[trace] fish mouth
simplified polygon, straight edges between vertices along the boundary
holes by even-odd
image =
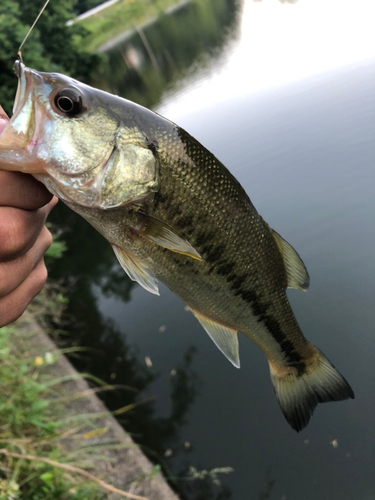
[[[26,109],[27,102],[32,91],[33,87],[33,76],[34,71],[28,68],[20,61],[16,60],[13,68],[15,73],[18,78],[18,82],[17,89],[12,111],[12,115],[5,129],[11,127],[16,120],[18,116],[25,107]]]
[[[18,85],[13,108],[13,114],[9,120],[4,113],[3,118],[8,120],[0,135],[0,168],[4,170],[24,170],[23,164],[31,159],[27,148],[34,135],[35,129],[35,113],[33,100],[31,98],[34,86],[34,72],[24,66],[22,62],[17,60],[14,66],[15,72],[18,78]]]
[[[31,86],[27,78],[24,64],[21,61],[17,60],[16,61],[13,68],[18,78],[18,83],[17,90],[13,106],[12,112],[12,116],[10,120],[4,111],[0,117],[7,120],[7,124],[3,130],[0,134],[0,137],[6,135],[7,129],[11,128],[13,123],[17,117],[27,100]]]

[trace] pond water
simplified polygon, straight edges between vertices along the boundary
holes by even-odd
[[[219,158],[240,181],[263,218],[299,251],[312,278],[309,292],[289,291],[289,299],[304,335],[326,354],[353,387],[356,400],[319,405],[307,428],[297,435],[287,424],[278,408],[264,355],[245,336],[239,336],[241,369],[237,371],[221,354],[182,302],[162,284],[160,298],[148,293],[124,275],[109,246],[92,228],[60,203],[52,218],[65,230],[69,250],[51,271],[52,277],[63,279],[70,302],[63,321],[73,343],[92,349],[73,361],[79,369],[87,370],[109,382],[138,390],[120,389],[105,396],[106,403],[112,410],[134,401],[143,403],[119,419],[154,459],[161,462],[182,499],[375,500],[375,428],[374,424],[375,356],[375,44],[371,1],[294,2],[214,0],[195,3],[183,2],[177,10],[129,34],[119,44],[108,49],[108,68],[94,83],[103,88],[151,107],[187,130]],[[186,474],[190,465],[203,470],[232,466],[234,472],[219,475],[220,487],[209,480],[189,482],[175,479]]]

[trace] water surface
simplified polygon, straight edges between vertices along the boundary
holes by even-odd
[[[70,305],[66,319],[74,341],[97,349],[76,363],[106,380],[138,388],[138,394],[121,390],[105,399],[112,409],[134,400],[154,399],[121,419],[139,442],[154,450],[175,477],[186,472],[190,464],[203,469],[231,466],[235,472],[221,476],[222,488],[208,482],[176,483],[182,498],[201,499],[368,500],[375,500],[374,459],[375,263],[375,54],[366,51],[367,20],[362,28],[363,47],[335,59],[335,51],[345,31],[340,20],[328,27],[339,38],[325,49],[336,65],[300,62],[303,71],[282,72],[280,79],[254,79],[259,83],[252,85],[251,71],[256,67],[256,49],[248,45],[249,31],[264,22],[262,34],[278,15],[285,28],[294,24],[299,44],[309,49],[306,11],[298,3],[286,4],[267,2],[238,4],[229,2],[206,2],[203,11],[193,4],[143,29],[157,63],[156,68],[137,33],[109,55],[116,63],[116,75],[102,86],[134,99],[151,87],[152,91],[138,99],[182,126],[214,153],[236,176],[265,220],[298,250],[311,276],[309,292],[291,291],[287,293],[304,335],[320,348],[349,381],[357,395],[354,401],[319,405],[308,427],[298,435],[288,426],[277,406],[264,354],[240,334],[241,370],[236,370],[218,350],[182,302],[161,284],[161,297],[155,297],[127,279],[116,262],[109,245],[86,224],[62,206],[54,215],[61,225],[70,226],[68,237],[69,252],[53,271],[55,276],[64,276],[69,285]],[[192,52],[175,66],[173,58],[190,47],[187,27],[178,47],[172,42],[186,18],[199,25],[202,38],[192,29]],[[342,2],[342,20],[353,11],[353,27],[370,2]],[[313,9],[323,31],[331,16],[318,1]],[[132,50],[141,55],[134,66],[122,56]],[[152,89],[152,75],[168,67]],[[291,55],[291,68],[299,64],[297,52]],[[263,66],[271,65],[270,55],[264,54]],[[272,39],[275,47],[283,41]]]

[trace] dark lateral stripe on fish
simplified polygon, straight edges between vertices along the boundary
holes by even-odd
[[[293,345],[282,331],[278,321],[274,317],[267,315],[268,305],[262,305],[259,301],[257,295],[253,291],[247,290],[242,286],[248,277],[246,274],[238,275],[233,271],[233,263],[226,260],[220,261],[225,248],[223,244],[212,245],[213,239],[211,235],[202,231],[194,240],[205,262],[216,265],[211,265],[208,270],[208,274],[215,272],[220,275],[225,277],[235,295],[239,295],[246,302],[250,305],[259,322],[263,322],[274,340],[276,341],[289,366],[296,368],[298,374],[302,374],[306,367],[302,357],[295,349]],[[180,217],[181,209],[177,205],[173,206],[169,195],[163,196],[160,193],[157,195],[158,203],[162,204],[164,209],[168,211],[169,216],[174,219],[174,223],[181,228],[188,229],[194,227],[194,218],[191,216]]]
[[[173,200],[172,196],[167,193],[162,193],[162,191],[160,191],[155,194],[155,198],[153,206],[154,210],[158,207],[159,204],[163,205],[164,209],[168,211],[172,208],[174,211],[180,215],[182,214],[182,209],[180,204],[174,204],[173,208],[171,207]]]
[[[231,287],[235,295],[240,295],[242,299],[250,305],[254,314],[257,318],[257,322],[262,322],[278,345],[281,351],[285,356],[286,360],[290,366],[292,366],[296,368],[299,374],[303,373],[306,365],[302,361],[302,357],[295,349],[292,342],[288,340],[287,336],[283,332],[277,319],[267,313],[269,306],[260,302],[255,292],[238,287],[236,281],[234,281]]]
[[[215,245],[209,244],[207,245],[201,249],[201,254],[203,258],[207,263],[212,264],[217,264],[218,259],[220,258],[225,250],[225,245],[221,244],[219,244]]]
[[[297,352],[293,344],[287,337],[283,332],[278,321],[274,317],[270,315],[266,315],[261,318],[261,320],[268,330],[273,338],[277,343],[281,351],[285,356],[287,362],[289,366],[293,366],[297,370],[298,376],[304,373],[306,366],[301,355]]]
[[[179,227],[177,228],[182,228],[188,230],[194,227],[195,225],[196,219],[197,218],[190,215],[183,215],[179,216],[174,219],[174,223]]]
[[[227,276],[227,282],[230,283],[231,283],[231,289],[234,290],[238,290],[241,286],[246,280],[247,276],[246,275],[242,275],[230,274],[231,275]]]
[[[197,247],[200,248],[204,246],[210,241],[212,241],[213,237],[212,233],[211,233],[207,231],[202,231],[196,236],[196,240],[195,242]]]
[[[229,276],[234,276],[235,279],[236,275],[232,273],[233,267],[233,266],[232,262],[225,261],[217,264],[216,271],[220,276],[222,276],[226,277],[227,281]]]
[[[187,214],[183,214],[182,206],[178,203],[173,203],[172,197],[165,194],[163,195],[159,193],[155,196],[154,209],[160,204],[168,215],[168,221],[178,229],[185,230],[189,235],[196,226],[197,220],[197,216]],[[204,239],[208,241],[208,239],[204,235]]]
[[[223,245],[208,245],[200,250],[205,261],[217,264],[209,268],[209,273],[215,270],[219,275],[226,276],[234,295],[238,295],[251,306],[253,312],[256,317],[258,322],[263,322],[272,337],[277,343],[281,352],[285,355],[285,359],[289,366],[293,366],[299,375],[304,373],[306,366],[301,355],[295,349],[292,342],[288,340],[287,336],[282,331],[279,322],[272,316],[266,314],[268,310],[269,306],[260,303],[256,293],[250,290],[247,290],[242,287],[248,276],[244,274],[238,275],[232,272],[233,268],[233,264],[228,261],[217,261],[217,258],[221,256],[224,249]]]
[[[302,357],[295,349],[292,342],[288,340],[287,336],[283,333],[279,323],[272,315],[266,315],[269,305],[263,305],[259,300],[256,293],[250,290],[247,290],[242,286],[248,277],[245,274],[239,275],[228,273],[233,270],[233,265],[227,261],[217,263],[215,270],[219,275],[227,276],[227,281],[231,283],[230,287],[234,294],[240,297],[250,305],[254,314],[257,318],[257,322],[263,322],[272,337],[277,343],[281,351],[285,356],[285,359],[289,366],[293,366],[299,375],[305,371],[306,365],[303,361]],[[204,255],[204,248],[201,253]]]

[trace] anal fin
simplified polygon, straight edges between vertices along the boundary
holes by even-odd
[[[141,260],[135,256],[125,250],[120,248],[115,245],[111,245],[119,262],[131,280],[138,282],[142,287],[151,293],[159,295],[158,284],[157,278],[153,274]]]
[[[215,344],[219,349],[236,368],[240,368],[239,351],[237,333],[237,331],[229,328],[217,323],[192,309],[191,310],[192,312],[199,321]]]

